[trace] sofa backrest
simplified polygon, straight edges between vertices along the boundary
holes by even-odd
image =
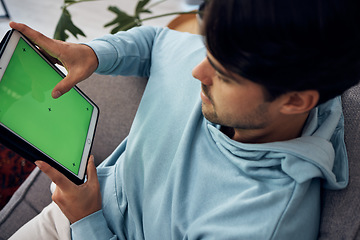
[[[360,225],[360,83],[343,94],[342,98],[345,126],[345,141],[347,149],[349,161],[349,184],[346,189],[339,191],[324,190],[322,194],[322,215],[319,235],[319,239],[333,240],[342,239],[360,239],[360,235],[359,231]]]

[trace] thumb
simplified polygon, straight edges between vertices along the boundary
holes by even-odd
[[[68,187],[73,187],[74,184],[66,177],[61,173],[57,170],[45,162],[37,160],[35,163],[40,169],[43,172],[58,186],[61,190],[65,190],[70,188]]]
[[[52,97],[55,99],[59,98],[59,97],[68,92],[71,88],[75,86],[77,82],[73,79],[71,74],[69,73],[66,77],[59,82],[57,84],[53,89],[52,93]]]
[[[88,165],[87,168],[87,178],[89,183],[98,183],[98,179],[96,167],[94,161],[94,157],[92,154],[89,159]]]

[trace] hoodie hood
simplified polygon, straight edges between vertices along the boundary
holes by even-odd
[[[262,144],[250,144],[240,143],[232,140],[220,132],[219,128],[210,124],[209,129],[212,136],[221,151],[228,156],[229,161],[230,160],[245,172],[252,177],[280,178],[285,177],[284,174],[293,179],[300,184],[316,178],[323,179],[324,187],[330,189],[341,189],[346,187],[348,183],[348,160],[344,138],[344,120],[342,112],[341,98],[337,97],[313,109],[310,113],[301,137],[287,141],[266,143]]]
[[[303,131],[303,138],[310,139],[314,142],[314,148],[319,150],[319,151],[328,149],[328,152],[332,151],[332,154],[324,157],[321,162],[320,158],[315,160],[314,164],[318,164],[318,166],[323,172],[325,179],[324,187],[331,189],[342,189],[347,186],[349,177],[348,168],[348,159],[344,137],[344,118],[342,108],[341,97],[339,96],[323,104],[312,110]]]

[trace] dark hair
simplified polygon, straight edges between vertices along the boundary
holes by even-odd
[[[204,33],[208,50],[228,71],[242,76],[252,81],[263,85],[273,99],[289,91],[316,90],[320,92],[320,104],[338,95],[342,94],[345,90],[358,83],[360,75],[360,1],[354,0],[208,0],[204,12]]]

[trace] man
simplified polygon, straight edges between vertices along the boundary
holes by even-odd
[[[92,158],[89,163],[87,182],[77,187],[48,165],[40,161],[36,164],[58,185],[52,197],[63,213],[53,204],[12,237],[18,240],[31,229],[35,239],[66,238],[85,239],[316,239],[320,215],[320,186],[339,190],[347,185],[347,158],[343,135],[343,119],[339,94],[359,82],[359,59],[358,4],[352,1],[292,0],[211,0],[206,7],[203,25],[206,49],[200,36],[180,33],[166,29],[143,27],[94,40],[87,45],[70,44],[51,40],[23,25],[14,23],[10,26],[22,32],[66,67],[70,74],[53,89],[53,97],[58,98],[76,84],[96,72],[102,74],[148,76],[149,81],[128,137],[96,170]]]

